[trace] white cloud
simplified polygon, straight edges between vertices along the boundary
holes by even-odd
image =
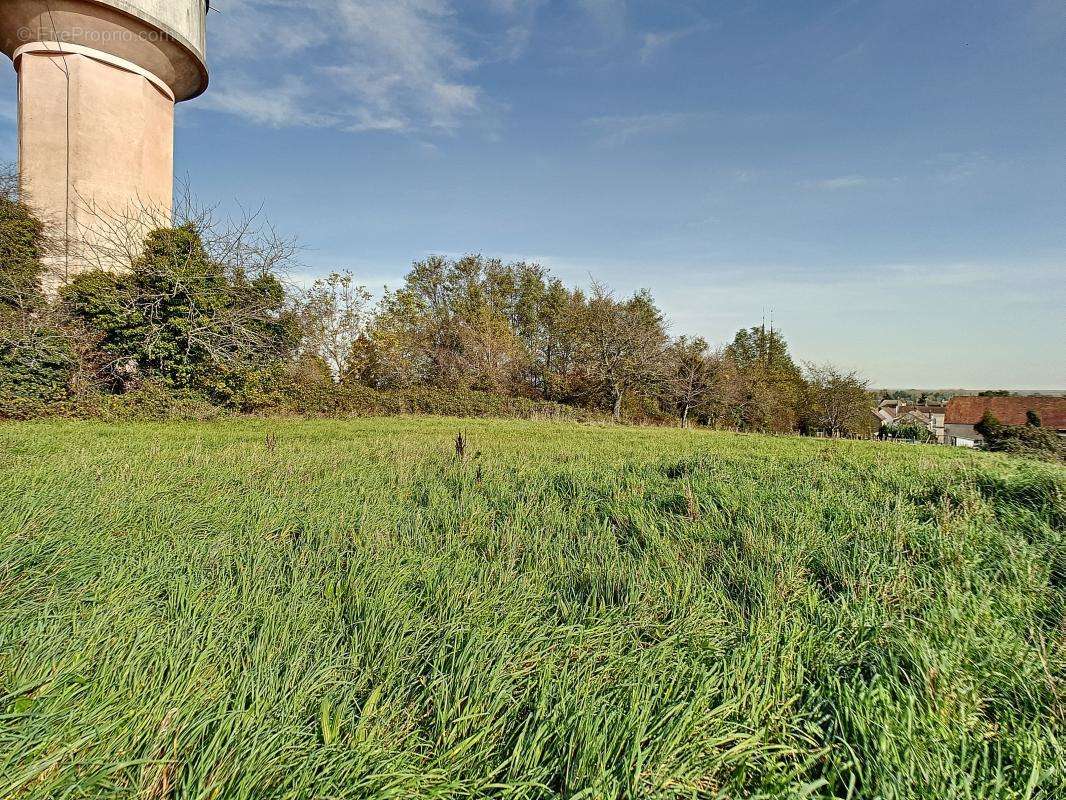
[[[516,60],[528,50],[534,32],[537,14],[547,0],[488,0],[490,7],[509,22],[501,38],[496,36],[489,44],[498,54],[499,58],[510,61]]]
[[[215,0],[208,21],[211,60],[218,63],[243,60],[269,52],[275,55],[287,56],[326,42],[330,37],[329,29],[321,24],[320,14],[329,4],[319,0]]]
[[[862,187],[869,184],[870,180],[864,176],[860,175],[846,175],[827,179],[804,181],[799,184],[805,188],[830,191],[850,189]]]
[[[927,166],[932,169],[932,177],[939,182],[948,184],[964,182],[990,167],[993,163],[991,158],[986,154],[979,152],[963,152],[959,153],[942,153],[927,161]]]
[[[737,168],[732,170],[730,173],[732,177],[736,182],[744,184],[752,183],[758,180],[763,176],[763,171],[756,169]]]
[[[311,92],[302,80],[294,76],[286,76],[279,85],[267,87],[232,80],[208,93],[201,102],[203,107],[236,115],[256,124],[272,127],[286,127],[297,126],[320,127],[332,125],[337,121],[335,117],[312,110]]]
[[[353,120],[344,126],[344,130],[355,133],[372,132],[394,132],[399,133],[409,130],[408,122],[402,117],[377,114],[366,108],[360,108],[355,111]]]
[[[330,125],[350,131],[393,131],[397,132],[450,131],[493,110],[492,103],[484,103],[483,90],[469,77],[481,63],[467,52],[452,0],[222,0],[214,5],[221,13],[211,18],[212,56],[223,65],[204,106],[243,116],[254,123],[272,125]],[[517,53],[529,39],[526,31],[541,0],[487,0],[496,12],[516,21],[507,52]],[[301,79],[286,78],[278,87],[261,80],[258,86],[239,78],[251,72],[276,71],[279,58],[295,58],[288,72],[299,71]]]
[[[690,113],[663,113],[625,116],[602,116],[589,119],[585,124],[600,133],[599,143],[608,146],[621,146],[636,138],[669,132],[683,127],[693,121],[698,116]]]
[[[705,24],[701,24],[675,30],[644,33],[642,45],[639,51],[639,57],[642,63],[649,63],[658,52],[690,36],[707,30],[709,26]]]

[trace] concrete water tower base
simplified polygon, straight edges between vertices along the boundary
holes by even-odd
[[[173,191],[174,98],[167,86],[134,66],[92,50],[54,44],[31,45],[15,55],[19,79],[20,170],[27,202],[49,218],[47,224],[61,245],[48,264],[52,282],[61,283],[88,268],[122,268],[128,260],[128,239],[142,240],[148,229],[170,214]]]
[[[19,134],[20,182],[25,198],[40,214],[51,239],[59,244],[49,262],[49,283],[54,287],[87,268],[121,269],[130,265],[148,229],[170,221],[173,188],[174,104],[201,94],[207,88],[208,76],[204,54],[208,0],[4,0],[0,4],[0,49],[11,57],[19,76]]]

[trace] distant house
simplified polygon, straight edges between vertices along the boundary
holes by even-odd
[[[986,412],[991,412],[1002,424],[1015,426],[1026,425],[1028,420],[1028,412],[1033,411],[1040,417],[1042,427],[1057,431],[1060,436],[1066,437],[1066,397],[1035,396],[980,397],[974,396],[956,396],[948,402],[945,423],[945,443],[958,446],[972,446],[983,443],[984,439],[975,428]]]
[[[880,421],[884,429],[915,425],[925,427],[938,443],[945,443],[945,429],[946,407],[938,406],[910,404],[900,400],[891,399],[882,401],[874,412]]]

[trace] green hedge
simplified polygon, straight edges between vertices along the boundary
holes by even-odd
[[[466,417],[491,417],[585,421],[602,418],[599,414],[559,404],[474,391],[425,388],[384,391],[353,383],[337,385],[329,384],[302,386],[291,392],[280,392],[261,405],[247,402],[241,410],[251,413],[287,413],[300,416],[329,417],[392,416],[408,414]]]
[[[407,414],[467,417],[490,417],[576,421],[598,421],[605,418],[600,414],[559,404],[479,392],[421,388],[399,391],[380,391],[358,384],[331,384],[296,385],[264,377],[250,381],[247,390],[234,399],[234,407],[223,407],[194,392],[174,390],[156,383],[147,383],[135,391],[119,395],[92,392],[63,400],[51,402],[0,393],[0,419],[61,418],[96,419],[111,421],[142,420],[208,420],[238,414],[340,418],[402,415]]]
[[[0,393],[0,419],[25,420],[39,418],[57,418],[88,419],[119,422],[123,421],[212,420],[234,413],[212,403],[201,395],[192,392],[176,391],[155,383],[147,383],[138,389],[124,394],[114,394],[92,391],[57,401],[48,401],[22,396]]]

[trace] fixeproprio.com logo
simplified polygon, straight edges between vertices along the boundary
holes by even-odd
[[[163,32],[151,30],[133,31],[122,29],[88,29],[78,26],[63,30],[50,27],[35,28],[28,26],[22,26],[15,32],[19,42],[28,43],[41,41],[46,42],[57,42],[71,44],[102,44],[139,41],[160,42],[168,38]]]

